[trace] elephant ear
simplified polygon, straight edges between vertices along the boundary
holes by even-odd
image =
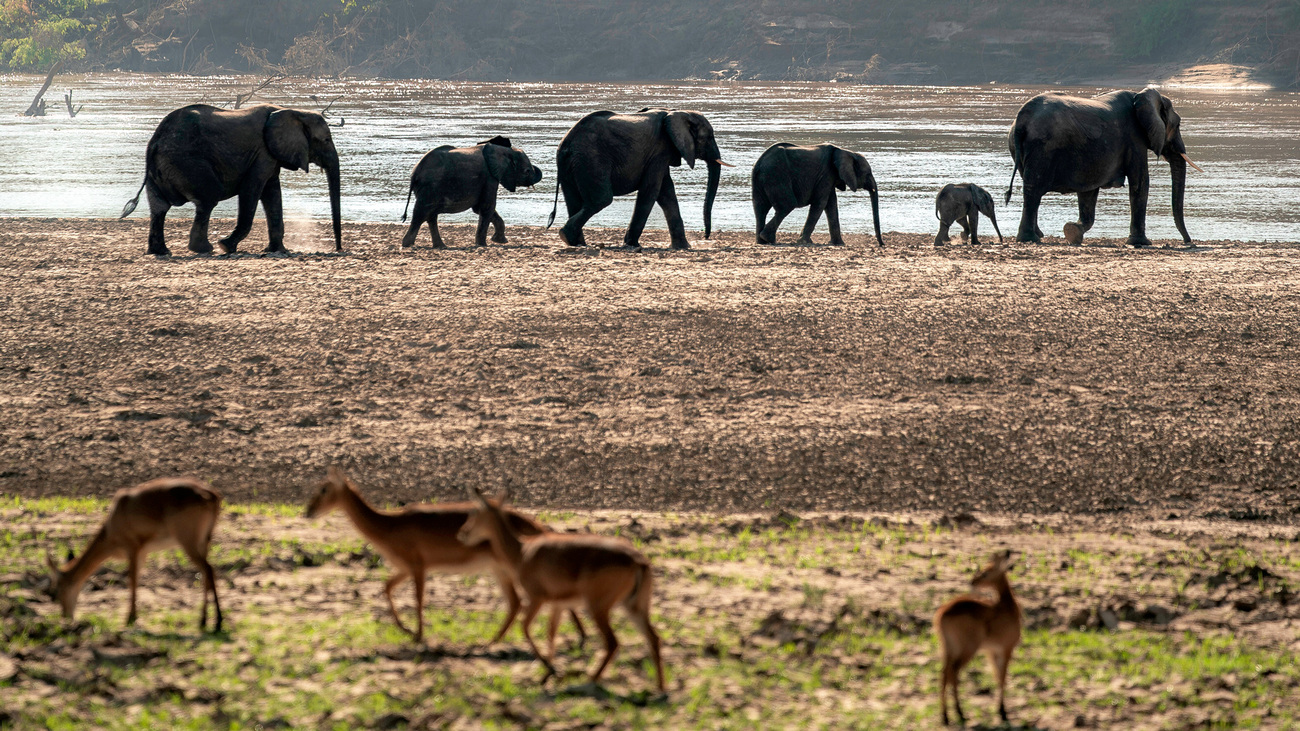
[[[994,216],[994,203],[990,194],[981,187],[972,185],[972,196],[978,211],[991,218]]]
[[[696,147],[693,124],[689,113],[678,111],[667,113],[664,119],[664,126],[669,138],[689,167],[693,169],[696,159]]]
[[[513,172],[513,166],[510,156],[513,151],[508,148],[494,144],[487,144],[482,147],[487,169],[490,175],[509,191],[514,193],[516,182]]]
[[[844,191],[846,187],[852,191],[857,191],[860,186],[853,154],[838,147],[832,146],[832,162],[838,182],[836,187]]]
[[[490,139],[483,141],[477,144],[484,145],[493,145],[502,146],[508,148],[512,148],[513,146],[509,138],[499,135],[497,135]]]
[[[309,132],[301,117],[300,113],[294,110],[281,110],[270,113],[264,128],[264,141],[268,150],[284,169],[308,171],[309,163]]]
[[[1154,151],[1157,156],[1161,155],[1165,144],[1167,131],[1162,108],[1163,98],[1157,89],[1147,88],[1135,97],[1133,105],[1138,126],[1146,135],[1149,148]]]

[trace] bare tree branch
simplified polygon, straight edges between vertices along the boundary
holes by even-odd
[[[51,85],[55,75],[61,67],[62,62],[58,61],[53,66],[47,75],[41,88],[34,98],[28,109],[24,112],[24,116],[45,116],[46,112],[46,104],[42,98]]]

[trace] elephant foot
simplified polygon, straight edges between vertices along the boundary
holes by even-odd
[[[676,250],[689,250],[691,247],[688,242],[684,241],[673,241],[670,246],[671,249]]]
[[[831,246],[841,247],[845,246],[845,242],[841,239],[833,239],[829,242]]]
[[[268,254],[279,253],[288,253],[282,243],[276,242],[268,245],[264,252]]]
[[[1084,236],[1084,230],[1081,224],[1075,222],[1065,223],[1063,230],[1064,237],[1069,244],[1074,246],[1078,246],[1082,244]]]
[[[400,245],[402,249],[414,247],[415,241],[413,237],[409,239],[405,238],[401,241]]]
[[[213,252],[214,248],[211,243],[206,241],[200,242],[194,241],[190,241],[187,247],[190,251],[199,254],[209,254]],[[222,244],[223,248],[226,248],[224,242]],[[230,250],[234,250],[232,246]]]
[[[508,242],[507,238],[503,235],[492,236],[491,241],[498,244],[507,244]]]
[[[1041,235],[1036,236],[1022,233],[1017,235],[1017,241],[1020,243],[1042,243],[1042,239]]]
[[[575,247],[581,247],[586,246],[585,241],[580,231],[575,235],[567,231],[566,228],[561,228],[558,233],[561,240],[566,246]]]
[[[150,255],[162,257],[168,257],[172,255],[169,249],[165,246],[154,247],[152,246],[147,249],[147,254]]]
[[[971,238],[968,243],[972,246],[977,247],[981,245],[981,242],[976,238]]]
[[[442,250],[447,248],[443,241],[439,240],[432,243],[432,249]]]
[[[1152,242],[1145,236],[1131,236],[1126,240],[1126,245],[1135,248],[1148,248],[1152,246]]]
[[[478,248],[485,248],[487,247],[487,243],[484,239],[484,241],[476,241],[475,243],[475,247]]]
[[[797,240],[796,245],[801,246],[812,246],[815,244],[810,237],[802,237]]]

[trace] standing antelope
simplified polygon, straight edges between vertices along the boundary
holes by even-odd
[[[948,725],[947,690],[950,685],[959,722],[964,725],[966,719],[960,704],[958,689],[959,671],[981,650],[986,651],[997,676],[998,688],[998,710],[1003,723],[1008,723],[1004,700],[1007,669],[1014,649],[1019,642],[1021,631],[1021,612],[1005,574],[1016,561],[1009,549],[996,554],[971,583],[973,587],[989,587],[997,592],[997,600],[993,602],[972,593],[964,594],[950,601],[936,612],[934,624],[940,640],[942,657],[941,699],[943,725]]]
[[[214,571],[207,557],[214,527],[221,508],[221,494],[204,482],[193,478],[163,478],[120,490],[116,493],[104,523],[79,557],[70,556],[61,569],[47,550],[47,562],[54,576],[49,593],[61,604],[63,617],[73,618],[81,585],[104,561],[114,558],[127,558],[130,606],[126,622],[129,626],[136,621],[136,597],[140,567],[149,552],[179,546],[204,575],[204,594],[199,629],[205,630],[207,622],[209,592],[215,607],[215,632],[221,632],[223,618],[218,598]]]
[[[533,536],[520,536],[503,505],[493,504],[476,489],[470,488],[480,509],[471,516],[459,533],[460,540],[469,546],[488,540],[501,566],[506,567],[524,591],[526,599],[522,624],[524,635],[531,649],[547,669],[543,682],[557,673],[550,657],[542,655],[531,636],[530,623],[547,603],[570,608],[584,604],[606,643],[606,654],[590,677],[596,683],[619,650],[619,644],[610,622],[610,613],[615,605],[622,605],[647,641],[655,667],[659,691],[664,693],[665,685],[659,638],[650,622],[650,607],[653,585],[652,569],[648,559],[624,539],[585,534],[561,534],[546,532]],[[558,618],[553,612],[548,629],[548,648],[552,657]]]
[[[508,604],[506,619],[490,642],[494,643],[503,637],[517,616],[520,604],[514,584],[508,572],[498,564],[490,547],[484,542],[468,546],[457,539],[458,533],[477,508],[473,503],[416,504],[393,511],[375,509],[360,494],[355,484],[336,467],[332,467],[306,509],[306,518],[317,518],[339,508],[345,513],[360,533],[370,541],[394,570],[383,590],[397,627],[414,636],[417,642],[423,641],[423,614],[426,576],[429,571],[457,574],[467,574],[490,570],[495,575]],[[416,606],[416,627],[413,632],[403,624],[393,602],[393,591],[408,579],[413,580]],[[544,532],[546,528],[532,518],[512,510],[508,513],[512,528],[520,533],[533,535]],[[575,612],[570,612],[580,637],[580,644],[585,643],[585,631]]]

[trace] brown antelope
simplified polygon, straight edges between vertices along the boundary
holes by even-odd
[[[220,632],[223,620],[216,589],[215,573],[207,558],[212,535],[221,507],[222,495],[203,481],[191,478],[163,478],[119,490],[115,495],[104,523],[79,557],[69,556],[69,561],[60,568],[47,550],[47,562],[54,575],[49,593],[61,604],[63,616],[71,620],[74,614],[79,593],[85,580],[105,561],[114,558],[125,558],[128,562],[130,606],[126,622],[129,626],[137,620],[136,597],[140,567],[148,553],[178,545],[204,575],[204,593],[199,630],[205,630],[207,622],[209,592],[215,608],[215,632]]]
[[[585,534],[559,534],[547,531],[534,536],[524,536],[514,528],[504,507],[487,500],[478,489],[471,489],[479,508],[460,530],[460,540],[470,546],[488,540],[501,566],[507,568],[523,589],[526,598],[522,628],[529,646],[547,670],[542,682],[557,674],[550,656],[541,655],[530,633],[531,622],[546,604],[566,607],[585,606],[605,641],[606,654],[590,677],[596,683],[619,650],[619,644],[610,622],[610,612],[617,605],[622,605],[647,641],[655,665],[658,687],[661,693],[665,690],[660,640],[651,623],[650,606],[653,587],[653,573],[648,559],[624,539]],[[553,613],[548,630],[548,646],[553,656],[557,618]]]
[[[418,504],[391,511],[375,509],[360,494],[357,486],[336,467],[332,467],[306,509],[306,518],[317,518],[338,509],[343,511],[361,534],[367,538],[390,565],[393,572],[383,589],[395,623],[419,642],[423,640],[423,616],[426,576],[431,570],[452,574],[466,574],[490,571],[495,575],[508,604],[506,619],[490,642],[494,643],[503,637],[517,616],[520,604],[513,580],[505,569],[499,565],[487,543],[467,546],[457,539],[458,532],[478,507],[473,503]],[[416,628],[412,632],[402,621],[393,602],[393,591],[408,579],[414,582],[416,609]],[[513,510],[509,512],[512,529],[524,534],[539,534],[546,528],[530,517]],[[585,631],[575,612],[571,613],[580,637],[580,644],[585,643]]]
[[[949,724],[946,691],[950,686],[959,722],[964,725],[966,719],[959,700],[958,685],[960,671],[981,649],[987,653],[997,677],[998,689],[998,710],[1003,723],[1009,723],[1004,702],[1007,669],[1014,649],[1019,642],[1021,631],[1021,612],[1005,574],[1016,561],[1011,551],[1005,550],[994,555],[984,569],[971,580],[972,587],[991,588],[997,592],[996,601],[971,593],[961,595],[941,607],[935,615],[934,624],[940,640],[942,659],[941,694],[942,719],[945,726]]]

